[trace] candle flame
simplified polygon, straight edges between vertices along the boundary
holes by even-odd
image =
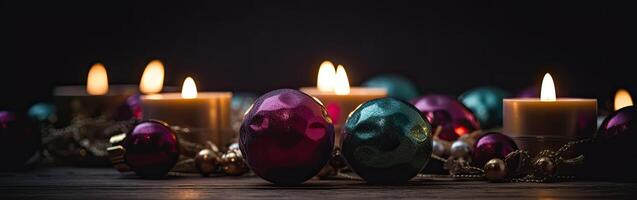
[[[93,65],[89,71],[87,79],[87,85],[86,89],[88,94],[93,95],[103,95],[107,93],[108,91],[108,79],[106,70],[103,64],[99,63],[97,63]]]
[[[139,88],[142,93],[147,94],[155,94],[161,92],[163,86],[164,78],[164,67],[162,63],[158,60],[153,60],[148,64],[143,73],[141,79]]]
[[[556,101],[556,96],[555,87],[553,79],[549,73],[546,73],[543,79],[541,88],[540,101]]]
[[[342,65],[338,65],[336,72],[334,83],[334,92],[338,95],[346,95],[350,93],[350,88],[348,78],[345,70],[343,66]]]
[[[614,109],[617,110],[618,110],[624,107],[631,106],[633,105],[633,102],[629,92],[627,90],[623,89],[619,89],[616,93],[614,100]]]
[[[324,61],[320,66],[317,81],[317,87],[319,91],[324,92],[330,92],[334,90],[334,81],[336,74],[336,72],[333,64],[329,61]]]
[[[193,78],[191,77],[187,77],[184,82],[182,88],[181,96],[185,99],[192,99],[197,98],[197,88]]]

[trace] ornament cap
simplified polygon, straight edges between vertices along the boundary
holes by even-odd
[[[130,166],[125,162],[125,158],[124,156],[126,151],[124,147],[120,145],[109,147],[108,146],[107,150],[109,158],[115,168],[120,172],[126,172],[131,171]]]

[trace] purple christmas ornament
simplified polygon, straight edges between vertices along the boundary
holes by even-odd
[[[610,180],[633,181],[637,180],[637,162],[631,160],[637,156],[635,149],[637,145],[637,107],[633,106],[629,106],[620,109],[614,112],[603,121],[596,135],[594,144],[587,151],[585,158],[585,162],[586,168],[584,176],[597,179]]]
[[[245,116],[240,131],[240,148],[250,168],[260,177],[275,184],[289,185],[294,184],[299,184],[315,176],[331,158],[335,134],[331,119],[327,116],[326,108],[312,97],[299,91],[290,89],[280,89],[268,93],[258,98]]]
[[[27,164],[27,160],[37,152],[40,142],[41,137],[36,124],[25,116],[21,115],[17,115],[12,112],[6,111],[0,111],[0,138],[2,138],[2,144],[0,144],[0,157],[2,157],[2,163],[0,166],[0,171],[23,169]]]
[[[444,95],[428,95],[416,99],[412,101],[412,104],[428,119],[434,130],[441,126],[442,129],[438,136],[438,138],[449,141],[453,141],[461,136],[472,132],[480,128],[479,123],[473,113],[469,110],[460,102],[456,99],[452,97]]]
[[[613,113],[606,118],[602,123],[598,131],[597,135],[597,139],[608,141],[622,142],[628,140],[635,138],[637,135],[637,108],[633,106],[629,106],[618,110]]]
[[[497,158],[503,160],[510,153],[518,149],[518,148],[514,141],[509,137],[501,133],[497,132],[491,132],[485,134],[478,139],[475,144],[472,154],[472,164],[477,167],[483,167],[490,159]]]
[[[125,159],[130,168],[139,175],[146,178],[155,178],[163,176],[175,165],[179,156],[178,142],[174,131],[163,122],[155,121],[143,121],[136,125],[132,131],[128,133],[122,144],[125,150]]]
[[[539,98],[540,96],[540,88],[538,85],[534,85],[523,89],[524,90],[519,91],[516,97],[519,98]]]

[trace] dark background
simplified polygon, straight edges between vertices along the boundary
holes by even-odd
[[[95,61],[102,61],[107,67],[111,84],[137,84],[146,63],[152,59],[161,59],[167,67],[166,85],[180,85],[186,75],[194,76],[201,89],[262,92],[283,87],[292,88],[314,85],[319,64],[326,59],[346,66],[352,85],[359,85],[372,76],[389,73],[404,75],[415,82],[423,93],[442,93],[456,95],[471,88],[484,85],[495,85],[514,93],[528,86],[538,83],[545,72],[552,72],[559,90],[567,91],[570,96],[595,97],[604,102],[617,87],[625,87],[637,93],[635,74],[635,14],[633,6],[604,1],[597,2],[477,1],[437,3],[379,2],[370,1],[348,2],[308,1],[289,3],[238,1],[139,2],[87,1],[69,2],[47,1],[3,1],[1,7],[0,109],[23,110],[35,102],[49,99],[54,85],[84,84],[89,67]]]

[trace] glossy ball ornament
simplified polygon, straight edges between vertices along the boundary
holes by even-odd
[[[126,162],[135,173],[145,178],[156,178],[164,176],[170,170],[171,170],[177,161],[179,156],[178,142],[174,131],[163,122],[150,120],[138,123],[127,135],[122,144],[126,151],[124,156]]]
[[[136,119],[140,120],[143,119],[143,115],[141,99],[141,95],[137,94],[138,95],[133,95],[129,96],[126,100],[126,104],[128,107],[128,109],[132,115],[133,118]]]
[[[606,180],[632,181],[637,180],[637,163],[631,160],[637,156],[637,151],[634,150],[637,145],[637,107],[633,106],[629,106],[620,109],[610,114],[602,123],[595,136],[595,141],[591,147],[587,149],[585,164],[587,169],[585,176],[592,178]]]
[[[492,182],[496,182],[503,181],[507,176],[507,167],[505,163],[502,159],[494,158],[485,163],[484,167],[483,168],[485,174],[485,178],[490,181]]]
[[[237,176],[241,175],[248,172],[250,170],[249,169],[244,160],[240,151],[235,150],[231,150],[227,152],[221,157],[221,163],[223,172],[228,175]]]
[[[419,93],[415,85],[411,81],[406,78],[402,76],[396,75],[380,75],[382,76],[377,76],[363,83],[363,86],[370,87],[380,88],[384,88],[387,90],[388,96],[407,101],[417,97]]]
[[[547,157],[539,157],[533,164],[533,166],[535,171],[535,175],[541,177],[550,177],[554,176],[557,170],[557,168],[553,160]]]
[[[235,150],[240,151],[240,147],[239,143],[235,142],[236,143],[232,143],[228,146],[228,150]]]
[[[27,118],[26,116],[7,111],[0,111],[0,138],[2,138],[2,145],[0,145],[0,156],[2,159],[0,166],[0,171],[18,170],[23,169],[28,165],[27,161],[31,157],[38,151],[41,139],[41,137],[37,124]]]
[[[412,103],[429,121],[435,130],[439,127],[441,128],[441,132],[439,133],[438,138],[449,141],[454,141],[463,135],[468,134],[476,130],[480,129],[479,123],[471,111],[464,106],[464,105],[454,98],[446,95],[427,95],[413,100]]]
[[[518,92],[516,96],[518,98],[539,98],[540,96],[540,92],[541,90],[540,85],[534,85],[525,88]]]
[[[495,158],[504,160],[507,155],[512,152],[518,150],[516,143],[509,137],[501,133],[497,132],[490,132],[481,136],[477,141],[473,149],[472,156],[472,164],[475,166],[484,166],[486,162]]]
[[[230,105],[230,117],[232,130],[239,132],[241,125],[243,121],[244,115],[256,99],[258,96],[257,94],[241,92],[242,93],[233,93]]]
[[[450,155],[454,158],[468,160],[470,157],[471,150],[471,146],[467,143],[463,141],[459,140],[457,140],[451,144]]]
[[[50,103],[46,103],[42,102],[43,103],[37,103],[33,105],[29,108],[28,113],[29,118],[30,118],[39,122],[43,122],[54,123],[57,121],[56,111],[57,112],[56,106]]]
[[[382,98],[369,101],[361,105],[354,111],[350,115],[346,122],[342,138],[342,155],[350,168],[367,182],[374,184],[401,184],[416,176],[425,166],[429,160],[432,152],[432,130],[430,125],[413,106],[405,102],[391,98]]]
[[[199,151],[197,155],[195,157],[195,163],[196,167],[200,174],[204,176],[208,176],[213,173],[217,172],[220,163],[220,159],[216,152],[213,151],[209,149],[204,149],[200,151]]]
[[[468,91],[460,95],[459,99],[475,116],[479,120],[481,128],[486,129],[502,126],[502,121],[503,99],[508,96],[507,92],[501,89],[494,87],[480,87]]]
[[[346,167],[347,164],[346,163],[342,156],[342,152],[341,152],[340,148],[335,148],[329,163],[333,169],[338,170]]]
[[[448,153],[446,148],[444,144],[441,143],[443,142],[434,139],[432,143],[432,154],[442,158],[446,157]]]
[[[602,123],[599,130],[596,135],[596,138],[601,140],[619,142],[633,139],[637,138],[637,107],[633,106],[628,106],[618,110],[614,112],[605,119]]]
[[[286,185],[299,184],[318,174],[331,158],[335,134],[333,125],[324,106],[314,98],[297,90],[287,89],[278,89],[270,92],[258,98],[245,116],[240,133],[240,148],[248,164],[255,174],[266,180],[276,184]]]

